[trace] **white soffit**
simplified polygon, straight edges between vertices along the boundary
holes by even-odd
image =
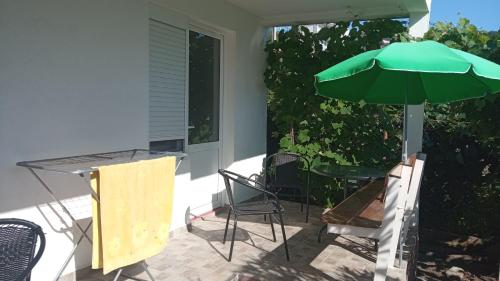
[[[430,0],[226,0],[226,1],[247,11],[261,19],[261,23],[268,26],[273,26],[297,23],[305,24],[308,23],[319,23],[358,19],[393,18],[409,17],[409,13],[427,13],[430,9]]]

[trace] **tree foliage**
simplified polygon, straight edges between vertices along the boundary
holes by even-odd
[[[313,75],[339,62],[365,51],[379,48],[382,41],[388,39],[393,42],[410,40],[405,22],[390,20],[341,22],[324,26],[318,33],[313,33],[303,26],[294,26],[287,32],[281,31],[275,41],[269,42],[266,48],[268,65],[265,71],[265,82],[269,90],[268,105],[273,127],[272,138],[278,141],[282,150],[297,152],[308,157],[313,163],[328,162],[336,164],[387,167],[400,160],[402,123],[402,106],[371,105],[324,98],[315,95]],[[500,234],[500,228],[490,227],[500,221],[499,165],[500,98],[487,98],[439,105],[426,105],[423,151],[429,154],[422,189],[422,217],[424,224],[461,233]],[[424,37],[499,62],[500,58],[500,36],[496,33],[487,33],[470,24],[468,20],[462,19],[456,24],[437,22]],[[320,202],[329,205],[338,202],[337,194],[339,183],[324,182],[319,178],[313,178],[313,187],[321,187],[312,192]]]
[[[382,106],[328,99],[315,95],[313,75],[335,64],[364,51],[380,48],[380,44],[384,38],[396,39],[397,35],[405,30],[404,22],[388,20],[342,22],[326,26],[317,33],[313,33],[303,26],[293,26],[289,32],[280,32],[276,41],[270,42],[266,47],[268,67],[265,72],[265,82],[269,90],[268,106],[277,129],[272,136],[279,139],[281,148],[290,151],[298,152],[309,157],[315,163],[325,161],[348,165],[359,164],[370,166],[386,163],[388,159],[397,158],[397,138],[399,131],[389,120],[388,112]]]
[[[488,47],[487,44],[490,38],[486,32],[480,30],[467,19],[461,18],[456,25],[452,23],[438,22],[426,33],[424,39],[434,40],[443,43],[449,47],[462,50],[474,54],[484,57],[487,57],[491,51]]]
[[[358,21],[337,23],[325,25],[318,33],[313,33],[303,26],[293,26],[288,32],[280,31],[276,41],[269,42],[266,48],[268,65],[264,75],[266,84],[269,90],[268,105],[273,128],[272,137],[279,145],[282,150],[297,152],[309,158],[314,165],[323,162],[327,162],[347,165],[358,164],[369,166],[380,166],[389,165],[399,159],[400,122],[393,123],[389,115],[393,113],[399,116],[401,111],[380,106],[329,99],[315,95],[313,75],[329,67],[350,57],[365,51],[379,48],[383,39],[398,40],[398,34],[405,31],[405,22],[388,20],[375,20],[363,22]],[[340,183],[331,181],[318,177],[312,177],[312,186],[322,186],[313,190],[313,196],[320,203],[330,206],[336,201],[335,196],[340,194],[339,189]]]
[[[484,98],[439,105],[426,105],[426,114],[423,149],[431,156],[426,168],[422,197],[423,222],[428,225],[437,226],[461,233],[495,234],[500,236],[500,204],[500,138],[500,95]],[[457,48],[500,63],[499,33],[482,31],[465,19],[460,19],[457,24],[439,22],[432,26],[425,38],[443,43],[450,47]],[[443,216],[435,216],[436,212]]]

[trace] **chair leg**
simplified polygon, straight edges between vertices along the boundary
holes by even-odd
[[[233,249],[234,245],[235,236],[237,227],[237,219],[238,219],[237,215],[235,215],[234,224],[233,232],[232,235],[232,239],[230,247],[230,251],[228,261],[230,262],[232,258]]]
[[[282,235],[283,235],[284,243],[286,254],[287,261],[290,261],[289,252],[287,242],[286,235],[285,231],[283,218],[280,210],[279,212],[279,217],[281,225]]]
[[[306,217],[305,222],[308,223],[309,211],[310,202],[309,201],[309,193],[307,190],[306,195]]]
[[[301,209],[301,213],[303,213],[304,197],[302,191],[298,191],[300,195]]]
[[[308,167],[307,179],[305,188],[306,204],[306,223],[308,223],[309,212],[310,200],[310,167]]]
[[[264,222],[267,222],[267,216],[268,215],[264,214]]]
[[[230,218],[231,214],[231,210],[229,207],[228,214],[226,222],[225,231],[224,230],[223,244],[225,244],[228,228]]]
[[[323,232],[327,229],[327,225],[325,224],[326,225],[322,226],[318,233],[318,243],[321,243],[321,237]]]
[[[276,242],[276,238],[275,231],[274,227],[272,214],[269,215],[270,221],[270,223],[272,231],[273,238],[273,242]]]

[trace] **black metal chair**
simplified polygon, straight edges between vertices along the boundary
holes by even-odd
[[[43,254],[45,247],[45,237],[41,227],[29,221],[18,219],[0,219],[0,281],[29,281],[30,277],[31,271]],[[38,250],[35,255],[36,246],[38,238],[40,240]]]
[[[287,152],[278,152],[265,158],[264,163],[264,168],[266,184],[265,183],[266,189],[280,197],[297,197],[298,192],[300,196],[301,208],[301,212],[303,212],[303,205],[306,204],[306,223],[308,222],[309,210],[309,192],[310,162],[303,156],[295,153]],[[306,181],[305,186],[301,180],[299,174],[302,168],[306,170]],[[294,194],[287,194],[283,192],[284,190],[292,191]]]
[[[225,243],[228,229],[229,221],[232,214],[234,215],[234,225],[228,261],[231,261],[237,225],[238,216],[257,215],[269,215],[273,237],[273,241],[276,242],[276,238],[273,221],[273,215],[278,215],[284,241],[286,256],[287,260],[290,261],[282,213],[285,212],[279,201],[276,195],[264,189],[264,185],[259,182],[230,171],[220,169],[218,172],[224,179],[227,194],[229,203],[230,204],[224,234],[223,243]],[[231,182],[240,184],[242,186],[254,189],[261,192],[265,197],[261,200],[245,203],[236,203],[233,196],[233,190]]]

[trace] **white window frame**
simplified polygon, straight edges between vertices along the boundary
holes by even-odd
[[[223,160],[223,133],[224,129],[223,125],[225,90],[224,80],[226,68],[225,60],[224,39],[224,31],[214,26],[194,20],[190,17],[153,3],[149,3],[148,19],[154,19],[181,29],[185,30],[186,36],[186,45],[185,102],[185,128],[183,150],[184,152],[193,151],[202,151],[207,150],[213,147],[214,143],[218,143],[219,155],[219,167],[222,167]],[[189,145],[189,71],[189,32],[191,31],[202,33],[220,40],[220,72],[219,114],[219,134],[217,142],[212,142],[199,144]],[[148,95],[148,105],[149,103],[149,93]],[[148,138],[148,143],[152,141]]]

